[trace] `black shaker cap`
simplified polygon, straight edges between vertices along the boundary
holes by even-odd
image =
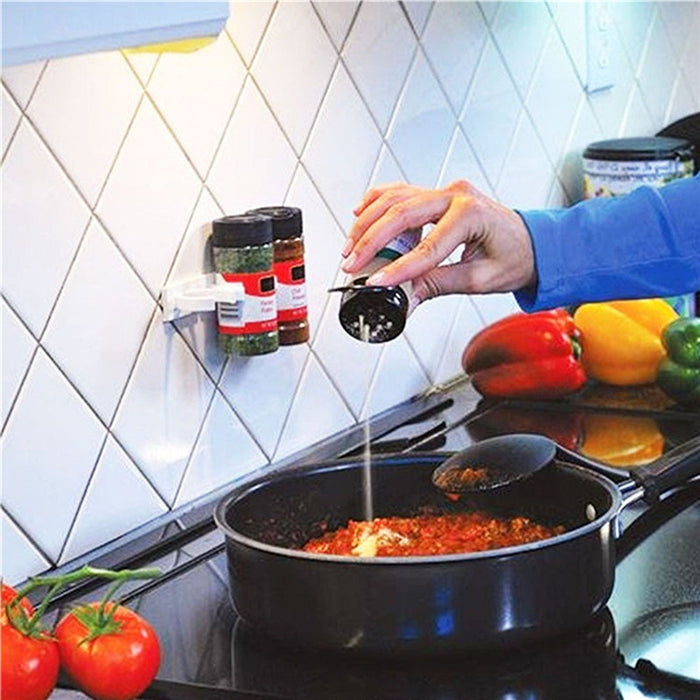
[[[223,217],[212,222],[212,244],[216,247],[240,248],[252,246],[259,246],[272,243],[273,235],[272,218],[258,214],[243,214]]]
[[[279,206],[273,206],[269,207],[261,207],[249,211],[248,214],[259,214],[267,216],[272,219],[273,233],[273,239],[286,239],[297,238],[301,236],[303,230],[301,209],[295,207]]]
[[[614,161],[672,160],[678,158],[684,160],[691,160],[694,155],[694,148],[692,143],[684,139],[668,137],[633,137],[627,138],[613,139],[595,142],[586,147],[583,157],[595,160]]]
[[[409,303],[408,297],[400,286],[381,287],[377,286],[364,286],[365,277],[353,281],[353,286],[342,293],[339,314],[339,321],[346,332],[356,339],[371,343],[380,343],[390,341],[402,333],[405,327]]]

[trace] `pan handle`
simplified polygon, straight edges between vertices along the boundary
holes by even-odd
[[[631,479],[644,490],[644,500],[651,505],[657,502],[660,496],[667,491],[682,484],[700,473],[700,435],[669,451],[661,457],[646,465],[641,466],[630,472]]]

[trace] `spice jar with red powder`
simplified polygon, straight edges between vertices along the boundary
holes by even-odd
[[[273,267],[276,280],[277,312],[279,345],[292,345],[304,343],[309,340],[309,331],[305,274],[302,211],[297,207],[274,206],[254,209],[247,213],[268,216],[272,221],[274,258]]]

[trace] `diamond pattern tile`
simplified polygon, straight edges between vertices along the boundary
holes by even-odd
[[[111,540],[115,539],[124,532],[161,515],[167,510],[167,506],[125,453],[110,437],[106,443],[88,487],[61,557],[61,562],[69,561]],[[114,498],[115,493],[128,494],[128,498]]]
[[[336,2],[332,0],[312,3],[337,50],[341,50],[346,39],[350,28],[357,12],[360,2],[347,0],[343,2]]]
[[[388,134],[388,140],[393,152],[410,182],[427,186],[434,186],[437,182],[439,175],[456,123],[453,113],[424,55],[419,52],[411,69],[405,89],[401,97]]]
[[[586,60],[583,3],[541,2],[233,2],[225,32],[210,46],[189,56],[111,52],[7,68],[2,73],[3,127],[2,193],[3,201],[3,576],[14,582],[57,564],[84,560],[92,551],[170,511],[213,496],[246,475],[460,373],[462,348],[482,326],[518,309],[509,294],[434,299],[415,310],[402,337],[384,346],[364,345],[346,335],[337,320],[339,298],[326,290],[343,281],[339,252],[353,220],[352,210],[370,184],[399,180],[441,186],[463,177],[510,206],[563,206],[581,197],[581,151],[594,139],[655,133],[665,124],[700,109],[700,4],[671,2],[614,2],[611,7],[617,52],[615,86],[587,96],[583,89]],[[220,353],[212,313],[200,313],[163,325],[157,303],[163,284],[192,278],[212,269],[207,242],[213,218],[280,202],[303,208],[310,342],[256,358],[228,358]],[[126,485],[132,497],[101,510],[104,495]],[[40,510],[25,495],[38,484]]]
[[[2,305],[2,422],[3,427],[20,387],[24,379],[37,343],[3,299]]]
[[[303,155],[303,162],[316,187],[343,228],[348,229],[352,222],[352,209],[360,199],[366,188],[380,148],[381,137],[366,107],[344,67],[338,65],[327,94],[321,106],[318,117]],[[334,153],[330,159],[328,153]]]
[[[289,411],[274,458],[282,459],[321,440],[328,435],[334,434],[352,425],[354,421],[352,415],[331,382],[314,356],[310,354],[309,361],[300,382],[300,386]]]
[[[3,163],[2,252],[2,290],[9,302],[36,336],[41,334],[88,221],[90,212],[77,192],[27,121],[23,119]],[[29,268],[42,271],[40,275],[29,274]]]
[[[397,3],[363,3],[360,7],[353,28],[342,53],[346,65],[369,109],[377,121],[381,132],[385,132],[416,48],[413,34],[404,14]]]
[[[192,457],[185,474],[176,501],[176,505],[187,504],[227,484],[233,480],[267,463],[267,458],[255,442],[245,427],[220,394],[216,393],[215,397],[196,443]]]
[[[491,186],[484,174],[472,148],[461,130],[457,129],[454,134],[444,165],[439,184],[445,186],[457,180],[465,179],[485,193],[493,196]]]
[[[426,54],[442,85],[455,112],[460,112],[473,75],[485,43],[487,28],[477,4],[472,2],[456,2],[452,3],[438,2],[433,9],[422,37],[422,41]]]
[[[464,132],[467,136],[490,183],[495,184],[501,171],[510,141],[517,122],[521,104],[512,81],[493,42],[488,39],[466,101],[460,120]]]
[[[586,5],[582,2],[549,2],[548,7],[552,14],[556,29],[559,33],[567,53],[572,62],[580,84],[585,85],[587,77],[587,64],[585,20],[586,20]]]
[[[310,4],[300,3],[281,3],[277,7],[252,66],[252,73],[271,108],[297,153],[301,152],[338,57],[321,23]],[[294,62],[279,58],[294,55]]]
[[[142,96],[141,88],[120,52],[112,51],[90,56],[82,55],[49,62],[26,112],[44,139],[51,144],[58,159],[90,204],[94,204],[102,187]]]
[[[448,335],[462,298],[456,295],[448,295],[419,305],[408,320],[405,335],[432,383],[437,383],[437,378],[445,349],[445,329],[448,329]]]
[[[623,48],[634,71],[639,64],[648,38],[649,27],[657,10],[657,2],[636,2],[615,3],[612,8],[612,16],[619,33]]]
[[[663,123],[674,86],[674,80],[668,77],[677,75],[678,69],[678,61],[671,45],[669,36],[658,12],[652,22],[647,46],[638,70],[638,82],[653,124]]]
[[[89,228],[59,297],[44,336],[44,346],[105,423],[110,422],[144,337],[155,306],[154,301],[100,225],[93,220]],[[111,299],[120,299],[120,311],[130,322],[123,326],[103,310],[109,307]]]
[[[29,576],[39,574],[47,569],[50,563],[32,544],[26,536],[6,514],[3,509],[1,516],[1,528],[0,569],[3,573],[3,580],[10,585],[16,586],[22,582]]]
[[[38,62],[29,64],[2,68],[2,81],[7,87],[13,95],[22,110],[26,107],[36,87],[43,70],[44,70],[47,62]]]
[[[166,278],[174,256],[184,234],[200,189],[200,183],[194,171],[150,102],[144,99],[128,133],[96,209],[100,220],[154,296],[158,294]],[[144,168],[148,171],[148,178],[143,180]],[[124,201],[130,202],[132,206],[124,207]]]
[[[515,85],[521,96],[525,97],[533,74],[550,29],[551,19],[545,4],[533,2],[501,2],[492,25],[493,36]]]
[[[615,84],[609,89],[594,92],[589,95],[589,101],[605,137],[612,138],[620,134],[625,112],[632,89],[635,83],[636,66],[631,66],[622,42],[622,36],[616,25],[613,25],[612,30],[614,34],[613,40],[618,48],[615,66]],[[619,7],[616,6],[613,16],[614,20]]]
[[[530,91],[526,103],[526,108],[540,137],[551,162],[556,166],[560,161],[564,147],[571,130],[581,94],[581,90],[572,65],[557,32],[551,31],[545,43],[541,61],[532,80]],[[557,99],[547,99],[551,95],[557,95]]]
[[[271,14],[275,7],[276,3],[271,1],[261,0],[254,2],[243,0],[235,0],[230,3],[230,12],[225,31],[229,34],[247,66],[250,66],[262,39]]]
[[[409,0],[401,3],[401,4],[411,23],[417,36],[421,36],[424,30],[431,11],[437,3],[427,0]]]
[[[207,174],[225,127],[231,115],[245,78],[245,68],[227,35],[223,33],[213,44],[191,54],[162,54],[149,83],[149,94],[169,125],[202,178]]]
[[[39,350],[33,361],[21,392],[6,426],[2,440],[3,507],[24,531],[52,561],[57,561],[65,539],[81,500],[84,489],[94,468],[99,450],[105,437],[106,429],[45,353]]]
[[[228,126],[208,177],[208,183],[211,193],[227,215],[241,212],[256,207],[273,205],[283,200],[290,183],[296,164],[296,157],[289,143],[252,80],[247,79],[232,119]],[[236,162],[246,162],[246,169],[233,167]]]
[[[232,357],[228,363],[220,384],[221,391],[267,456],[271,457],[275,449],[290,406],[298,386],[299,379],[306,363],[308,355],[306,346],[286,346],[276,352],[252,358]]]
[[[181,479],[191,455],[193,447],[214,392],[214,386],[177,332],[170,326],[162,323],[160,316],[156,315],[140,353],[114,420],[112,431],[129,456],[144,473],[163,500],[172,506]]]
[[[430,381],[424,369],[420,364],[403,334],[388,343],[382,352],[361,416],[367,418],[409,399],[430,386]]]
[[[2,93],[2,155],[4,156],[11,139],[14,135],[19,123],[21,117],[21,113],[13,99],[3,85]]]
[[[553,175],[550,163],[527,113],[523,113],[513,139],[513,145],[507,157],[497,188],[499,201],[507,202],[515,208],[528,209],[535,209],[541,201],[545,201],[552,183]]]

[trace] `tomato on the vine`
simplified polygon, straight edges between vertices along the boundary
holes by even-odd
[[[3,583],[0,614],[1,686],[2,700],[44,700],[50,695],[56,684],[60,662],[58,643],[47,633],[39,629],[33,629],[29,622],[34,612],[32,605],[26,598],[22,598],[17,605],[7,608],[17,596],[15,589]]]
[[[55,628],[55,635],[58,641],[63,668],[82,690],[97,700],[132,700],[144,691],[156,675],[160,662],[160,648],[157,636],[150,624],[136,613],[125,607],[112,604],[91,603],[77,608],[65,615]]]

